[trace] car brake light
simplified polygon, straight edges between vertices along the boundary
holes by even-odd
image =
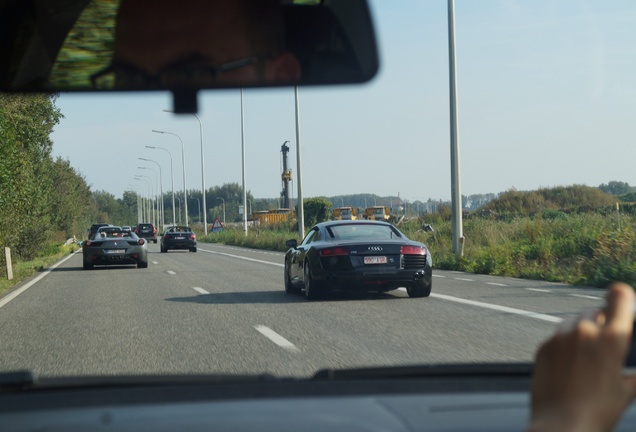
[[[92,241],[88,240],[85,242],[86,247],[87,246],[91,246],[92,245]]]
[[[165,240],[168,240],[172,237],[168,234],[166,234],[164,237]]]
[[[403,245],[405,246],[401,246],[400,254],[405,255],[426,255],[425,248],[418,246],[413,246]]]
[[[193,240],[197,239],[196,238],[196,235],[194,234],[192,234],[190,238]]]
[[[139,239],[137,242],[138,245],[143,245],[145,244],[145,240],[143,239]]]
[[[349,251],[345,248],[341,247],[334,247],[336,248],[332,248],[324,249],[319,252],[320,256],[326,257],[333,256],[338,256],[349,255]]]

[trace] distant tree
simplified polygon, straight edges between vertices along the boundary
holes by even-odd
[[[331,213],[332,204],[331,201],[323,197],[317,198],[304,199],[304,213],[305,225],[309,227],[315,224],[328,220]]]
[[[607,193],[614,195],[619,195],[626,194],[632,192],[632,188],[627,182],[615,181],[611,181],[606,184],[601,184],[598,188]]]

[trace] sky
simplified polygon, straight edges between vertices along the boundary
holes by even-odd
[[[596,186],[616,179],[636,186],[636,116],[636,3],[632,0],[525,0],[455,0],[456,26],[459,137],[462,194],[467,195],[577,184]],[[381,196],[399,196],[406,200],[451,199],[447,0],[370,0],[380,53],[380,71],[371,82],[358,86],[300,87],[299,96],[303,196],[308,197],[369,193]],[[125,190],[148,190],[148,184],[134,179],[135,175],[156,175],[142,165],[159,171],[156,165],[137,158],[154,159],[161,167],[164,193],[171,188],[170,159],[166,151],[148,149],[144,146],[166,147],[173,156],[175,190],[184,189],[180,139],[173,135],[153,133],[153,129],[177,134],[184,143],[187,189],[202,189],[200,127],[194,115],[176,115],[162,111],[173,107],[170,94],[149,92],[111,95],[61,94],[56,103],[65,117],[53,132],[53,154],[68,159],[94,190],[105,190],[120,198]],[[277,198],[281,190],[281,145],[289,140],[289,162],[294,178],[292,195],[297,196],[297,163],[294,88],[244,90],[246,189],[256,198]],[[206,188],[242,181],[240,94],[239,89],[199,93],[199,117],[202,125]]]

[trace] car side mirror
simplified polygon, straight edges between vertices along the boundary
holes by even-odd
[[[286,243],[287,248],[297,248],[297,244],[298,244],[296,239],[289,239],[291,240],[287,240]]]

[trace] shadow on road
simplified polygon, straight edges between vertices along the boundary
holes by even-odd
[[[331,293],[323,298],[309,302],[302,293],[295,295],[288,294],[283,291],[256,291],[252,292],[240,292],[203,294],[186,297],[181,297],[167,298],[166,301],[204,304],[277,304],[300,303],[318,303],[322,302],[372,300],[383,300],[398,299],[405,298],[391,293],[359,292],[339,292]]]

